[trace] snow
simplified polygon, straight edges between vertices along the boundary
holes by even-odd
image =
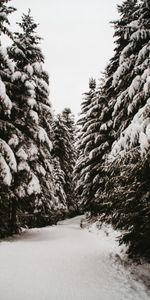
[[[9,98],[6,93],[6,89],[4,84],[1,80],[0,78],[0,102],[2,102],[2,104],[3,104],[6,111],[4,112],[9,115],[10,115],[12,107],[12,103],[10,99]]]
[[[46,81],[41,78],[39,78],[41,79],[37,78],[37,85],[38,85],[49,94],[50,91],[49,88],[48,84],[45,82]]]
[[[21,81],[24,83],[28,78],[28,75],[27,74],[23,74],[21,77]]]
[[[25,85],[28,90],[29,96],[30,94],[29,99],[37,97],[36,96],[34,84],[33,80],[32,82],[28,80],[26,80],[25,83]],[[22,77],[22,82],[23,80],[23,75]]]
[[[111,152],[110,157],[109,155],[111,161],[112,160],[116,157],[114,156],[121,154],[122,151],[127,151],[133,147],[131,146],[137,146],[139,142],[141,156],[143,156],[147,151],[150,147],[149,127],[150,121],[149,115],[150,105],[150,98],[149,98],[146,103],[135,115],[133,119],[129,125],[122,133],[119,139],[113,143]]]
[[[37,163],[36,165],[36,169],[38,173],[44,176],[46,175],[46,171],[43,166]]]
[[[20,79],[22,75],[20,71],[17,71],[13,73],[11,77],[12,82],[16,81]]]
[[[0,79],[0,95],[2,98],[5,97],[6,91],[6,89],[4,84]]]
[[[5,159],[8,164],[10,168],[13,172],[17,172],[17,164],[15,156],[12,150],[8,144],[3,140],[0,137],[0,150],[1,154],[5,157]]]
[[[0,47],[0,54],[1,58],[12,73],[14,72],[14,62],[10,59],[9,58],[7,53],[7,49],[3,47]]]
[[[19,198],[24,198],[26,196],[26,192],[25,187],[21,185],[22,186],[17,187],[15,191]]]
[[[82,216],[61,222],[57,225],[40,229],[33,229],[24,231],[20,237],[11,238],[2,242],[0,246],[0,295],[2,300],[51,300],[124,300],[146,300],[150,299],[146,292],[146,288],[140,281],[134,280],[128,269],[124,267],[117,258],[120,254],[121,249],[119,249],[118,244],[115,240],[117,234],[109,229],[107,233],[104,227],[97,232],[94,224],[90,231],[82,229],[79,226]]]
[[[23,171],[24,170],[28,172],[30,171],[30,167],[26,161],[21,161],[18,165],[18,171]]]
[[[32,178],[29,183],[28,186],[27,191],[28,195],[36,194],[40,194],[41,190],[39,181],[35,174],[34,173],[30,173],[32,174]]]
[[[23,148],[22,147],[20,148],[19,149],[16,154],[16,156],[23,160],[27,160],[28,158],[28,156]]]
[[[10,169],[3,156],[0,153],[0,179],[2,179],[3,184],[9,186],[11,185],[12,177],[10,170]]]
[[[40,103],[41,106],[43,110],[47,111],[46,112],[51,114],[52,116],[53,112],[50,106],[47,105],[43,103]],[[48,104],[50,105],[50,101]]]
[[[139,63],[146,58],[147,55],[148,57],[150,49],[150,44],[149,43],[145,45],[144,46],[139,52],[137,60],[137,65]]]
[[[36,106],[37,103],[35,99],[33,98],[29,98],[28,97],[27,102],[31,109],[35,106]]]
[[[32,66],[35,72],[40,75],[42,72],[42,64],[38,62],[36,62],[32,64]]]
[[[131,21],[128,25],[128,27],[135,28],[133,29],[138,28],[138,20],[133,20],[135,21]]]
[[[122,95],[119,95],[116,102],[114,106],[113,116],[117,115],[116,114],[116,113],[121,106],[123,102],[125,97],[126,97],[127,91],[126,89],[125,91],[120,94]]]
[[[17,45],[16,48],[15,46],[13,50],[14,52],[14,53],[23,57],[25,57],[25,56],[24,52],[20,49],[19,49]],[[15,40],[16,44],[18,41],[16,38]]]
[[[36,159],[37,159],[38,151],[37,146],[36,145],[32,143],[31,145],[30,143],[30,146],[27,150],[28,157],[30,161],[32,161]]]
[[[29,115],[35,124],[38,124],[39,122],[39,120],[37,112],[33,111],[35,110],[30,110],[29,113]]]
[[[141,77],[138,75],[137,75],[132,82],[130,86],[128,91],[130,99],[132,99],[140,89],[141,85]]]
[[[131,35],[131,40],[137,41],[142,40],[146,40],[144,39],[150,38],[150,30],[140,29],[138,30]]]
[[[101,125],[100,128],[100,132],[103,131],[107,131],[107,127],[106,123],[105,123]]]
[[[119,62],[120,65],[123,63],[127,56],[127,55],[131,50],[133,46],[133,44],[131,41],[122,51],[120,55]]]
[[[16,134],[12,134],[12,135],[8,142],[9,146],[14,146],[15,147],[19,144],[19,140]]]
[[[150,93],[150,76],[148,76],[147,79],[146,83],[144,85],[144,90],[145,96],[148,96]]]
[[[149,76],[150,78],[150,67],[149,67],[145,69],[142,75],[143,76],[141,76],[143,81],[146,81]]]
[[[125,59],[127,60],[121,64],[118,68],[116,72],[115,72],[113,76],[113,80],[112,84],[114,87],[117,86],[118,83],[121,77],[128,71],[130,66],[130,62],[129,59]]]
[[[38,137],[41,143],[47,142],[46,143],[50,150],[51,152],[53,145],[52,147],[52,143],[48,137],[47,133],[46,133],[45,129],[40,126],[39,125],[38,136]]]
[[[26,72],[31,76],[33,75],[33,68],[29,63],[27,66],[26,65],[24,69],[25,71]]]
[[[141,132],[139,136],[139,141],[142,154],[146,153],[150,146],[150,143],[148,142],[147,135],[143,132]]]
[[[30,90],[34,90],[34,87],[33,83],[27,80],[25,83],[25,86]]]

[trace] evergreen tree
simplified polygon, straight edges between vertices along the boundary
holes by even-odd
[[[112,104],[110,105],[108,96],[105,92],[105,86],[106,82],[104,77],[100,84],[98,88],[93,90],[91,96],[91,102],[83,109],[84,117],[79,120],[79,124],[81,124],[79,132],[79,137],[80,137],[78,145],[79,153],[79,159],[78,159],[75,171],[75,176],[77,179],[77,194],[80,195],[81,207],[87,210],[89,210],[93,213],[100,212],[103,203],[102,202],[100,197],[105,181],[105,174],[103,166],[106,158],[107,153],[109,152],[113,141],[113,137],[111,129],[112,127],[111,113],[112,109]]]
[[[128,0],[123,2],[122,6],[118,6],[118,10],[121,14],[121,18],[117,21],[113,22],[115,29],[115,44],[116,44],[114,57],[110,61],[110,62],[105,71],[100,87],[96,90],[94,99],[92,102],[90,112],[90,122],[87,121],[86,134],[89,138],[87,145],[84,150],[85,153],[88,150],[86,162],[86,167],[84,172],[84,181],[82,177],[81,183],[82,181],[84,198],[83,203],[86,203],[86,208],[90,207],[91,210],[100,212],[104,204],[101,196],[105,185],[108,179],[107,175],[105,171],[105,162],[107,153],[109,153],[112,144],[116,137],[116,134],[113,127],[112,115],[114,108],[118,91],[113,85],[113,76],[119,65],[120,56],[123,49],[128,44],[129,38],[129,30],[128,25],[132,22],[134,18],[137,18],[137,0],[131,1]],[[86,192],[87,188],[84,188],[84,186],[89,187],[88,193]]]
[[[17,215],[22,226],[25,222],[30,226],[39,226],[52,223],[54,220],[54,215],[57,214],[58,200],[55,195],[55,189],[54,185],[52,160],[50,152],[52,148],[51,129],[52,116],[51,109],[51,105],[49,99],[48,76],[43,69],[44,58],[39,47],[40,38],[36,34],[36,30],[37,26],[31,16],[29,11],[27,15],[23,14],[22,21],[19,25],[22,31],[14,34],[13,45],[8,50],[10,57],[15,61],[15,71],[11,77],[11,85],[8,90],[9,94],[13,100],[13,104],[11,114],[11,123],[20,133],[19,137],[12,132],[11,139],[11,145],[17,161],[17,173],[15,179],[14,192],[17,199],[16,205]]]
[[[114,75],[114,85],[117,84],[118,96],[114,109],[113,116],[115,116],[114,123],[114,127],[117,133],[118,140],[113,145],[111,153],[109,157],[110,159],[107,164],[107,171],[110,179],[108,183],[105,187],[105,191],[103,194],[106,200],[106,207],[107,213],[111,215],[111,221],[115,227],[124,230],[119,242],[124,242],[129,245],[128,253],[132,256],[137,255],[142,256],[149,259],[149,251],[150,247],[149,236],[150,231],[149,212],[149,202],[150,196],[149,183],[149,150],[150,146],[149,137],[149,98],[150,94],[149,77],[149,34],[150,30],[149,25],[150,9],[148,1],[141,1],[138,11],[139,18],[134,25],[134,31],[130,33],[128,45],[123,50],[120,56],[120,64]]]
[[[92,77],[89,81],[89,90],[88,92],[84,94],[84,98],[81,105],[81,112],[80,117],[77,123],[78,129],[78,140],[77,144],[78,158],[76,164],[74,175],[76,184],[76,190],[77,198],[79,198],[79,206],[84,206],[86,201],[87,201],[90,196],[90,192],[91,182],[90,180],[89,183],[85,185],[85,180],[88,175],[90,178],[90,172],[88,164],[89,160],[89,154],[90,150],[95,138],[95,133],[91,133],[91,129],[87,130],[89,129],[93,122],[92,117],[94,115],[96,120],[97,114],[96,116],[95,111],[93,108],[96,100],[97,100],[95,91],[96,87],[96,83],[94,79]]]
[[[2,45],[2,34],[12,37],[10,30],[8,29],[9,21],[8,16],[15,11],[15,8],[8,6],[8,1],[0,1],[0,67],[0,130],[0,238],[8,234],[12,234],[16,229],[16,218],[15,211],[14,207],[16,202],[16,197],[14,193],[13,188],[15,181],[15,175],[17,171],[17,162],[13,150],[11,146],[11,138],[13,134],[17,139],[21,134],[14,126],[11,122],[11,117],[13,105],[12,99],[8,93],[9,86],[11,85],[11,77],[14,72],[14,65],[12,61],[9,57],[6,49]]]
[[[149,241],[150,226],[149,217],[149,202],[150,198],[149,183],[149,153],[150,145],[149,130],[150,126],[149,121],[149,96],[150,98],[149,71],[149,38],[150,30],[149,25],[150,9],[150,5],[148,1],[126,1],[118,7],[120,14],[120,20],[114,23],[115,27],[116,46],[114,56],[106,69],[104,82],[98,90],[94,91],[91,102],[85,101],[83,110],[84,115],[79,122],[81,126],[78,145],[79,153],[75,174],[77,181],[77,192],[81,199],[82,207],[85,203],[86,208],[101,215],[101,219],[112,223],[115,228],[123,230],[120,239],[120,243],[125,243],[129,246],[128,253],[132,256],[141,256],[149,259],[150,242]],[[102,152],[103,144],[108,146]]]
[[[74,201],[74,188],[73,173],[75,162],[76,153],[75,148],[74,141],[75,143],[74,130],[74,118],[72,114],[70,109],[66,108],[67,109],[64,109],[62,113],[58,115],[55,121],[54,126],[54,144],[53,157],[58,161],[59,161],[61,171],[63,175],[63,182],[61,179],[61,183],[60,183],[63,188],[64,194],[63,192],[64,196],[63,202],[66,203],[67,208],[69,212],[69,214],[73,214],[74,213],[76,209],[76,205]],[[61,198],[61,193],[60,196]]]
[[[54,157],[53,159],[54,167],[54,178],[56,193],[57,198],[58,196],[59,202],[59,212],[60,218],[64,217],[68,214],[67,197],[67,196],[64,190],[65,182],[65,176],[64,172],[61,168],[60,162],[58,157]]]
[[[96,189],[95,197],[92,202],[93,210],[98,212],[102,214],[106,213],[106,208],[105,201],[107,201],[107,196],[105,192],[105,187],[109,179],[109,175],[107,173],[107,156],[111,149],[112,144],[116,139],[118,135],[117,127],[119,122],[120,126],[120,130],[121,130],[123,123],[118,121],[123,115],[125,119],[126,118],[123,111],[126,107],[121,106],[122,110],[117,116],[117,118],[115,114],[115,110],[117,103],[121,97],[125,102],[125,98],[123,99],[123,95],[120,95],[121,89],[123,84],[126,85],[128,80],[119,81],[118,75],[114,75],[123,72],[125,77],[126,72],[125,66],[122,66],[122,72],[120,66],[122,54],[124,50],[128,45],[130,40],[130,36],[134,31],[137,25],[138,13],[138,7],[137,0],[129,1],[131,0],[126,0],[120,5],[118,5],[118,11],[120,15],[120,19],[116,21],[111,22],[114,26],[115,31],[114,35],[115,39],[115,53],[108,65],[105,71],[104,76],[103,83],[100,91],[99,92],[99,98],[103,100],[102,113],[99,114],[99,123],[100,129],[97,133],[99,143],[97,148],[95,145],[91,153],[98,154],[103,145],[105,141],[105,145],[107,145],[104,157],[99,156],[97,165],[95,167],[96,171],[95,173]],[[118,80],[117,84],[114,83]],[[124,124],[125,127],[125,121]]]

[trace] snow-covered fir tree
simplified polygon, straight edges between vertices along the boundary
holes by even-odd
[[[150,198],[149,181],[149,160],[150,138],[149,127],[150,129],[150,120],[149,116],[150,108],[149,102],[150,92],[150,85],[149,81],[150,73],[150,54],[149,50],[150,28],[149,22],[150,14],[150,5],[149,1],[141,1],[138,10],[139,17],[135,24],[136,25],[133,33],[131,33],[128,46],[123,49],[120,61],[120,68],[132,58],[132,68],[130,73],[128,82],[120,91],[120,98],[129,100],[122,103],[122,111],[126,112],[124,119],[119,121],[119,138],[113,145],[110,158],[113,162],[113,172],[111,167],[110,177],[114,177],[114,169],[118,170],[118,181],[113,178],[117,183],[113,189],[115,193],[116,201],[114,216],[114,222],[118,228],[121,228],[127,232],[122,236],[122,241],[127,243],[130,245],[129,250],[130,255],[138,254],[149,258],[150,245],[148,236],[150,231],[149,216],[149,202]],[[115,108],[115,113],[117,112],[119,104],[118,99]],[[124,76],[120,74],[119,76],[120,80],[124,81]],[[116,80],[116,74],[114,74],[114,79]]]
[[[124,230],[120,242],[126,242],[129,246],[128,253],[132,256],[137,255],[149,258],[150,245],[148,236],[150,231],[149,216],[149,202],[150,196],[149,183],[149,149],[150,145],[149,134],[149,113],[150,109],[149,104],[150,89],[149,80],[149,39],[150,29],[149,25],[150,7],[148,1],[141,1],[137,7],[137,13],[133,15],[135,18],[127,27],[129,31],[128,45],[126,45],[120,54],[118,68],[114,74],[113,79],[113,84],[117,91],[118,95],[112,116],[114,123],[114,129],[118,138],[114,143],[106,165],[109,180],[105,187],[105,191],[102,195],[106,200],[106,213],[111,216],[111,221],[115,227]]]
[[[60,218],[64,218],[64,217],[68,216],[69,211],[68,210],[67,200],[67,196],[64,189],[65,185],[65,174],[61,167],[59,158],[58,156],[54,157],[56,156],[53,157],[54,173],[54,180],[56,192],[56,196],[58,197],[59,201],[59,210],[58,215],[59,213]]]
[[[3,34],[12,37],[12,34],[9,29],[9,15],[16,10],[7,4],[10,1],[0,1],[0,238],[8,234],[12,234],[16,229],[16,218],[15,209],[16,197],[14,192],[13,187],[15,183],[15,175],[17,172],[17,163],[16,158],[14,154],[13,148],[11,146],[11,139],[13,134],[18,140],[18,136],[21,136],[21,134],[14,126],[11,121],[11,117],[13,105],[13,99],[9,95],[8,91],[11,84],[11,77],[14,73],[14,65],[12,61],[9,57],[7,51],[2,44],[2,38]]]
[[[95,124],[97,115],[94,109],[93,108],[95,104],[95,101],[97,101],[97,96],[95,92],[96,87],[96,83],[94,79],[92,77],[89,81],[89,90],[88,92],[84,94],[84,96],[83,100],[81,104],[81,112],[80,117],[77,123],[78,130],[77,135],[77,149],[78,157],[75,168],[74,176],[76,184],[76,191],[77,197],[79,200],[79,206],[83,206],[90,196],[91,181],[89,181],[89,184],[85,185],[85,180],[88,176],[90,179],[90,172],[88,162],[89,164],[89,153],[95,138],[95,133],[91,132],[91,129],[88,130],[93,123],[92,115],[93,116],[94,114],[95,118]]]
[[[85,101],[83,109],[83,116],[79,122],[81,125],[78,144],[79,156],[75,171],[75,176],[77,180],[77,190],[82,206],[89,201],[89,205],[85,205],[84,209],[86,208],[101,215],[104,220],[112,223],[115,228],[123,230],[120,239],[120,243],[124,242],[129,246],[128,253],[132,256],[134,255],[149,258],[150,245],[149,240],[150,225],[149,220],[149,202],[150,196],[149,183],[149,149],[150,145],[149,122],[149,99],[150,95],[149,74],[150,67],[149,44],[150,30],[149,26],[150,10],[150,6],[149,1],[124,1],[118,8],[120,14],[120,18],[117,22],[113,22],[115,29],[116,45],[114,57],[110,61],[108,67],[106,68],[104,82],[101,88],[93,93],[92,105]],[[100,156],[102,146],[105,140],[107,146],[104,155]],[[95,114],[92,115],[92,106],[95,110]]]
[[[107,146],[103,159],[99,158],[99,162],[96,167],[97,169],[97,175],[95,179],[97,183],[97,189],[93,203],[93,209],[102,213],[106,211],[105,200],[107,203],[107,196],[105,192],[105,187],[109,179],[107,172],[107,164],[105,164],[106,158],[111,148],[112,143],[115,141],[118,135],[118,125],[120,131],[126,124],[126,114],[122,111],[127,107],[120,105],[120,111],[116,117],[114,112],[116,105],[117,100],[118,102],[122,86],[127,84],[127,80],[120,82],[118,79],[118,84],[114,85],[114,77],[117,73],[120,67],[120,58],[124,49],[124,48],[128,46],[130,40],[130,36],[135,29],[136,22],[138,18],[138,7],[137,0],[130,1],[126,0],[120,5],[118,5],[118,11],[120,14],[120,19],[116,21],[111,22],[114,26],[115,31],[114,35],[115,39],[115,45],[114,54],[105,70],[103,82],[101,90],[98,96],[103,100],[104,104],[102,108],[102,112],[99,116],[99,123],[100,129],[98,134],[99,136],[99,150],[103,146],[104,140]],[[96,146],[93,149],[94,153],[99,151]],[[102,131],[103,135],[103,139],[101,139],[101,129],[106,128]],[[117,121],[124,118],[124,123]],[[125,71],[124,66],[121,70]]]
[[[9,94],[13,100],[13,105],[11,113],[11,121],[17,130],[21,133],[21,137],[11,135],[11,146],[15,155],[18,170],[15,183],[15,194],[18,199],[17,212],[20,222],[25,222],[25,214],[27,215],[26,219],[26,223],[31,226],[39,226],[51,223],[54,219],[54,214],[57,214],[57,209],[59,209],[59,204],[56,195],[53,177],[53,170],[51,154],[52,144],[52,132],[51,128],[52,116],[51,105],[49,97],[48,75],[43,69],[44,58],[39,45],[40,39],[36,34],[37,26],[31,16],[29,10],[28,14],[23,15],[22,20],[19,24],[21,31],[14,34],[13,41],[13,45],[8,50],[10,56],[15,63],[15,71],[11,77],[12,84],[9,90]],[[28,218],[29,214],[33,217]],[[23,221],[22,220],[22,212],[23,214]]]
[[[105,183],[108,179],[105,170],[104,164],[106,155],[110,150],[112,144],[116,137],[116,134],[113,127],[112,114],[118,91],[116,89],[113,85],[113,76],[119,65],[120,54],[126,45],[128,44],[129,36],[127,25],[133,21],[133,17],[137,17],[137,0],[132,1],[126,0],[128,1],[124,1],[122,5],[118,6],[118,10],[121,14],[121,18],[117,22],[112,22],[115,28],[115,54],[108,65],[103,76],[103,80],[98,88],[96,89],[94,99],[92,102],[90,109],[90,119],[85,126],[86,127],[86,131],[85,135],[88,136],[89,140],[84,150],[87,154],[85,173],[84,176],[85,180],[78,180],[78,192],[82,184],[83,186],[84,201],[82,198],[83,202],[89,204],[90,208],[94,211],[99,211],[101,208],[102,210],[103,200],[101,196],[104,188]],[[80,160],[82,156],[80,153],[79,158],[79,169],[81,166]],[[89,193],[86,192],[84,186],[89,187]],[[86,116],[89,114],[87,112]],[[84,131],[84,125],[83,128]]]
[[[93,213],[100,212],[103,204],[102,200],[99,196],[104,188],[105,171],[104,166],[105,159],[107,154],[110,150],[113,141],[111,113],[112,109],[112,103],[106,93],[106,79],[104,74],[103,79],[97,89],[95,85],[91,84],[91,80],[89,87],[92,88],[86,96],[86,98],[83,102],[83,109],[81,112],[81,117],[78,122],[80,124],[78,138],[79,136],[78,148],[79,154],[79,158],[77,161],[75,171],[75,177],[77,182],[76,191],[79,198],[80,196],[80,206],[85,209],[89,209]],[[93,78],[92,81],[93,84]]]
[[[61,169],[61,173],[63,177],[63,180],[60,178],[61,179],[59,184],[62,188],[64,192],[63,194],[64,196],[63,202],[66,206],[69,214],[74,214],[76,210],[76,205],[74,197],[74,185],[73,174],[75,162],[76,155],[75,144],[75,137],[74,133],[75,131],[74,118],[72,114],[70,109],[66,108],[62,111],[62,113],[58,115],[57,114],[54,124],[54,142],[53,157],[54,157],[56,161],[58,161]],[[60,197],[62,197],[62,193],[61,192]]]

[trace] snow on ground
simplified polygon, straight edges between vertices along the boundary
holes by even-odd
[[[33,229],[26,231],[19,236],[0,242],[0,300],[94,300],[148,300],[150,298],[146,292],[145,286],[140,282],[134,280],[127,269],[115,259],[118,250],[118,246],[114,238],[110,235],[105,234],[104,229],[100,230],[98,235],[92,226],[91,231],[94,231],[94,233],[81,229],[80,224],[81,217],[77,217],[61,222],[57,225],[40,229]]]

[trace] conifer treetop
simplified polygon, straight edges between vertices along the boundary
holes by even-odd
[[[2,33],[5,34],[11,38],[12,38],[12,34],[10,30],[9,31],[8,27],[10,24],[9,20],[8,19],[8,15],[12,13],[17,10],[15,8],[11,6],[7,6],[7,3],[11,1],[12,0],[1,0],[0,3],[0,36]],[[1,40],[0,43],[1,45]]]
[[[37,35],[36,32],[38,25],[39,24],[35,23],[33,18],[31,15],[31,10],[29,9],[27,14],[23,14],[21,22],[17,22],[17,23],[21,29],[21,32],[15,32],[14,35],[14,44],[12,48],[13,50],[13,56],[17,56],[18,58],[18,54],[23,57],[23,60],[25,60],[24,54],[25,52],[26,59],[29,63],[40,62],[44,63],[44,57],[40,48],[39,45],[42,39],[42,38]],[[19,51],[17,50],[16,52],[16,47],[18,47]]]

